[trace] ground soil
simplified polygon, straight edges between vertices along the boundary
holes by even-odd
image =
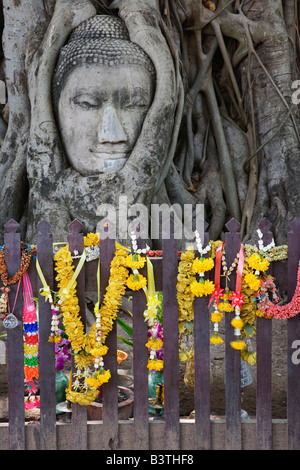
[[[272,415],[273,419],[286,419],[287,415],[287,325],[286,321],[274,320],[272,322]],[[211,414],[218,416],[225,416],[225,345],[220,346],[212,346],[210,351],[211,355]],[[180,412],[181,416],[189,416],[194,409],[194,391],[192,387],[187,386],[185,381],[186,365],[180,363],[180,376],[179,380],[180,398]],[[242,389],[242,400],[241,405],[247,412],[251,418],[256,418],[256,366],[250,366],[251,375],[253,380],[252,384]],[[128,358],[122,365],[125,374],[132,375],[132,353],[131,349],[123,343],[119,341],[118,346],[128,352]],[[123,319],[130,323],[130,317],[123,312]],[[256,349],[255,337],[252,342],[254,350]],[[118,329],[118,334],[124,336],[124,332]]]

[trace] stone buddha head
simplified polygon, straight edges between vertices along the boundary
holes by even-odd
[[[125,165],[134,147],[141,130],[144,119],[152,103],[155,83],[155,72],[152,62],[143,50],[136,44],[130,41],[129,35],[124,23],[119,17],[97,15],[83,23],[73,31],[67,44],[61,49],[53,81],[53,101],[62,143],[70,166],[83,176],[119,171]]]

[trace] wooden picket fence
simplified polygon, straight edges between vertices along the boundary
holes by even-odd
[[[147,326],[143,316],[146,305],[146,299],[143,291],[133,292],[133,336],[134,415],[132,420],[118,421],[117,400],[117,363],[116,359],[117,339],[115,325],[107,339],[108,353],[105,357],[105,367],[110,369],[112,377],[108,383],[103,385],[103,420],[94,422],[88,421],[86,407],[73,404],[71,423],[57,422],[55,396],[55,369],[54,344],[48,342],[51,319],[50,306],[38,292],[42,286],[32,260],[29,272],[34,291],[39,297],[39,356],[40,390],[40,422],[28,425],[24,418],[24,365],[22,311],[22,294],[16,298],[15,314],[20,321],[17,327],[7,331],[7,355],[9,398],[9,422],[0,424],[0,449],[7,450],[39,449],[44,450],[67,449],[83,450],[88,449],[169,450],[248,449],[300,449],[300,366],[291,361],[293,341],[300,340],[300,315],[288,320],[288,332],[287,365],[288,369],[287,420],[273,420],[271,407],[272,387],[271,383],[272,365],[272,321],[261,318],[257,318],[257,377],[256,420],[241,421],[241,402],[240,398],[241,368],[240,353],[229,346],[234,331],[230,324],[233,314],[225,314],[226,347],[225,352],[226,368],[225,372],[226,416],[224,421],[214,422],[210,417],[210,318],[207,298],[196,298],[194,307],[195,391],[194,398],[195,420],[180,420],[179,405],[178,309],[176,297],[176,283],[178,267],[177,239],[163,240],[162,258],[152,258],[157,289],[163,291],[164,331],[164,382],[165,412],[163,421],[149,420],[148,407],[148,354],[145,345],[147,341]],[[296,219],[291,223],[288,238],[288,261],[272,262],[272,273],[280,287],[287,290],[290,300],[295,290],[300,252],[300,220]],[[50,224],[44,221],[39,224],[37,238],[37,256],[44,275],[51,288],[55,288],[53,257],[53,241]],[[14,274],[20,266],[20,237],[18,224],[12,220],[7,223],[4,243],[8,275]],[[98,262],[92,261],[85,264],[77,280],[77,291],[83,319],[85,323],[85,291],[97,291],[96,274]],[[105,237],[101,242],[101,295],[103,295],[109,279],[110,263],[114,254],[114,240]],[[239,223],[232,219],[227,225],[228,231],[225,235],[227,264],[231,265],[240,247]],[[83,252],[83,237],[81,224],[75,220],[70,224],[68,241],[71,252]],[[264,219],[259,226],[263,233],[264,244],[268,244],[272,237],[269,222]],[[12,286],[9,303],[13,305],[16,294],[16,286]],[[230,289],[235,287],[235,279],[232,275]],[[210,240],[205,232],[205,245]]]

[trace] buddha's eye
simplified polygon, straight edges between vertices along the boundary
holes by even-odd
[[[99,106],[99,101],[95,96],[88,94],[81,94],[76,96],[73,100],[73,103],[81,108],[86,110],[93,109],[97,109]]]
[[[129,94],[126,93],[121,97],[120,102],[122,108],[125,109],[134,109],[138,108],[142,110],[148,107],[149,103],[149,99],[147,95],[139,90]]]
[[[147,107],[147,103],[143,99],[139,98],[133,98],[127,100],[122,103],[122,107],[126,109],[133,109],[138,108],[143,109]]]

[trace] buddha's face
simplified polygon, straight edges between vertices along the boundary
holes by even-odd
[[[115,171],[122,168],[128,159],[140,133],[145,116],[151,104],[153,95],[153,77],[146,69],[138,65],[121,65],[114,67],[94,64],[90,65],[86,64],[75,68],[69,75],[61,92],[58,105],[58,113],[59,125],[62,141],[71,166],[84,176]]]

